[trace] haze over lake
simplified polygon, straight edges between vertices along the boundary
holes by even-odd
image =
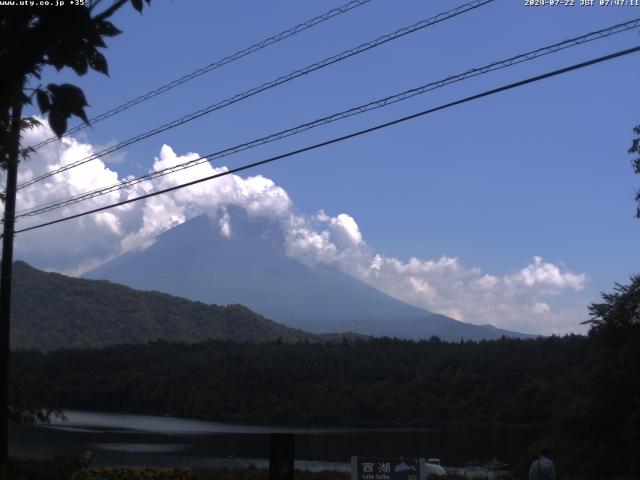
[[[93,464],[97,466],[117,465],[140,466],[223,466],[240,467],[252,464],[265,469],[268,465],[268,438],[270,433],[291,433],[295,434],[297,468],[348,470],[350,455],[379,456],[386,455],[403,456],[439,457],[445,465],[462,466],[472,462],[484,463],[494,458],[509,463],[517,459],[542,432],[534,428],[446,429],[380,428],[371,429],[262,426],[207,422],[198,420],[115,413],[66,410],[66,420],[54,419],[51,424],[22,428],[11,433],[11,445],[15,454],[40,458],[47,458],[61,455],[79,457],[87,450],[93,451]]]

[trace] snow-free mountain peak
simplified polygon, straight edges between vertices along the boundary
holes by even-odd
[[[248,215],[245,210],[235,207],[225,209],[224,216],[202,215],[187,221],[160,235],[152,245],[141,251],[127,253],[89,272],[87,278],[108,280],[144,290],[155,290],[206,303],[225,304],[242,304],[266,317],[293,327],[317,333],[342,331],[417,339],[436,335],[443,339],[485,339],[521,335],[492,327],[467,324],[405,303],[389,296],[330,265],[302,263],[286,254],[285,235],[278,222]]]

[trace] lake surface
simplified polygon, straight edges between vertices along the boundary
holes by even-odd
[[[65,414],[66,420],[55,419],[49,424],[16,429],[10,433],[10,449],[12,453],[23,457],[46,458],[57,456],[81,457],[85,450],[92,450],[94,466],[114,465],[172,467],[205,466],[219,466],[240,467],[252,464],[261,467],[268,467],[269,433],[290,433],[295,434],[296,467],[313,470],[328,469],[349,471],[349,460],[352,455],[365,456],[400,456],[439,457],[444,465],[463,466],[473,462],[484,463],[494,458],[510,464],[518,460],[542,433],[541,429],[527,428],[456,429],[416,429],[316,428],[240,425],[185,419],[127,414],[68,410]]]

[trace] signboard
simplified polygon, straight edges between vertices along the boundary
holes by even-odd
[[[424,476],[421,471],[422,465],[424,462],[424,458],[406,457],[352,457],[351,462],[351,480],[422,480]]]

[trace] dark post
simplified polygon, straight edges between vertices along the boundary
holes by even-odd
[[[7,169],[7,179],[2,250],[2,261],[0,275],[0,425],[0,480],[7,480],[8,438],[9,390],[10,334],[10,314],[11,284],[13,253],[14,224],[20,133],[22,105],[16,99],[12,110],[10,148]]]
[[[269,466],[270,480],[294,480],[294,434],[270,434],[270,461]]]

